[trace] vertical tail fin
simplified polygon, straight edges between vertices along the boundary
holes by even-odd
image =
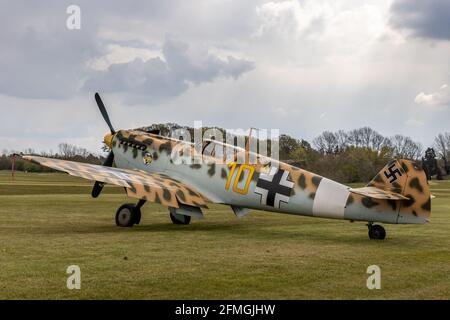
[[[390,161],[374,178],[367,186],[373,187],[398,193],[408,198],[408,200],[402,200],[400,206],[398,219],[397,223],[414,223],[427,222],[431,212],[431,196],[426,175],[420,165],[410,160],[399,159]]]

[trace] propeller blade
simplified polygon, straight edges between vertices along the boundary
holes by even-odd
[[[113,167],[112,166],[114,159],[114,155],[112,151],[111,150],[107,157],[103,163],[103,166],[109,167]]]
[[[115,131],[112,125],[105,107],[98,93],[95,93],[95,99],[97,103],[99,109],[105,121],[110,129],[111,133],[114,134],[115,132]]]
[[[103,182],[96,181],[94,185],[92,190],[91,195],[93,198],[97,198],[101,192],[103,188],[104,184]]]
[[[93,187],[91,194],[93,198],[97,198],[100,194],[105,184],[105,183],[98,181],[96,181]],[[103,161],[103,166],[112,167],[112,166],[114,159],[114,155],[112,151],[108,154],[108,155],[104,162]]]

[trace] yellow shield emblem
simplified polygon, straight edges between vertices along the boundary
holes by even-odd
[[[153,158],[151,154],[150,153],[146,153],[143,158],[143,160],[144,164],[148,165],[152,162]]]

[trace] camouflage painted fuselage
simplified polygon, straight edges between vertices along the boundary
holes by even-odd
[[[192,187],[210,201],[214,203],[228,204],[235,208],[247,208],[299,215],[374,222],[397,223],[425,223],[430,215],[430,201],[428,185],[423,171],[412,162],[404,160],[396,162],[399,173],[394,172],[395,183],[391,183],[392,177],[382,173],[391,171],[382,170],[368,186],[384,188],[389,187],[392,191],[407,196],[408,200],[377,199],[352,192],[349,187],[313,173],[272,159],[269,165],[255,164],[224,163],[221,159],[196,153],[192,144],[139,131],[121,130],[114,136],[111,146],[115,156],[115,164],[118,168],[142,170],[146,172],[162,174]],[[180,152],[176,164],[173,157],[175,150],[185,150],[190,147],[192,154]],[[201,163],[192,163],[191,155],[202,158]],[[184,149],[179,146],[184,144]],[[384,168],[389,168],[389,164]]]

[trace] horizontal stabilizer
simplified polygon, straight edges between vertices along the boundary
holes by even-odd
[[[409,200],[409,198],[395,192],[387,190],[383,190],[375,187],[364,187],[362,188],[350,188],[349,191],[353,193],[357,194],[376,199],[389,200]]]

